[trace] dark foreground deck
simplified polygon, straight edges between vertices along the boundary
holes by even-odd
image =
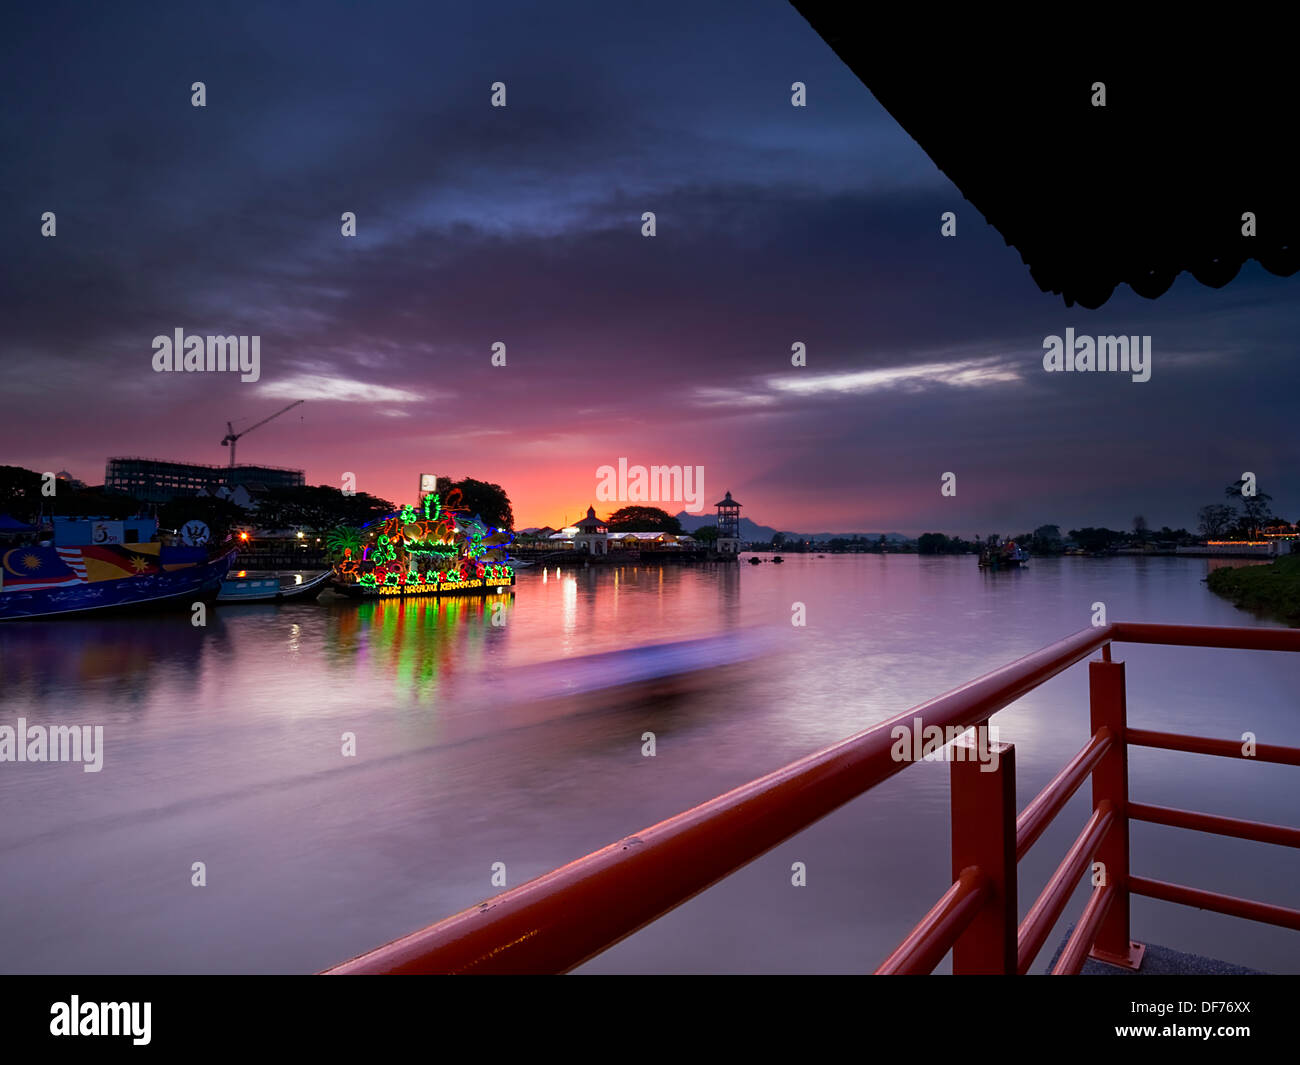
[[[1135,976],[1158,975],[1228,975],[1232,976],[1253,975],[1271,975],[1264,972],[1201,956],[1182,952],[1156,944],[1146,943],[1146,951],[1139,969],[1134,970],[1112,965],[1090,958],[1085,961],[1079,975],[1114,975]],[[1041,971],[1045,974],[1050,973],[1061,955],[1073,931],[1071,926],[1051,959]]]

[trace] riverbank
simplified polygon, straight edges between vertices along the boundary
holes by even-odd
[[[1211,591],[1227,599],[1240,608],[1265,612],[1292,625],[1300,625],[1300,557],[1287,556],[1267,565],[1217,569],[1207,576],[1207,584]]]

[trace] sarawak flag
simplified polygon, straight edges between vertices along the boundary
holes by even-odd
[[[23,547],[6,551],[0,558],[0,591],[26,591],[41,590],[84,583],[80,575],[63,561],[54,549],[37,547]]]
[[[146,574],[158,573],[159,569],[156,544],[112,545],[86,546],[59,551],[65,560],[76,569],[79,563],[87,581],[92,583]],[[78,557],[76,561],[68,557],[69,552],[75,552]]]

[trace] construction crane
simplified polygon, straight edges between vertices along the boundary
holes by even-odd
[[[238,433],[234,432],[232,422],[227,422],[227,433],[221,444],[230,448],[230,460],[229,465],[232,469],[236,463],[236,442],[244,435],[256,429],[284,413],[305,402],[304,400],[298,400]]]

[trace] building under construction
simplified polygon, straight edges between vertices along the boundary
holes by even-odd
[[[250,489],[299,487],[305,483],[303,470],[261,465],[224,466],[176,462],[134,457],[114,457],[107,460],[104,484],[107,490],[121,491],[146,502],[166,502],[174,498],[190,496],[224,487],[233,489],[241,485]]]

